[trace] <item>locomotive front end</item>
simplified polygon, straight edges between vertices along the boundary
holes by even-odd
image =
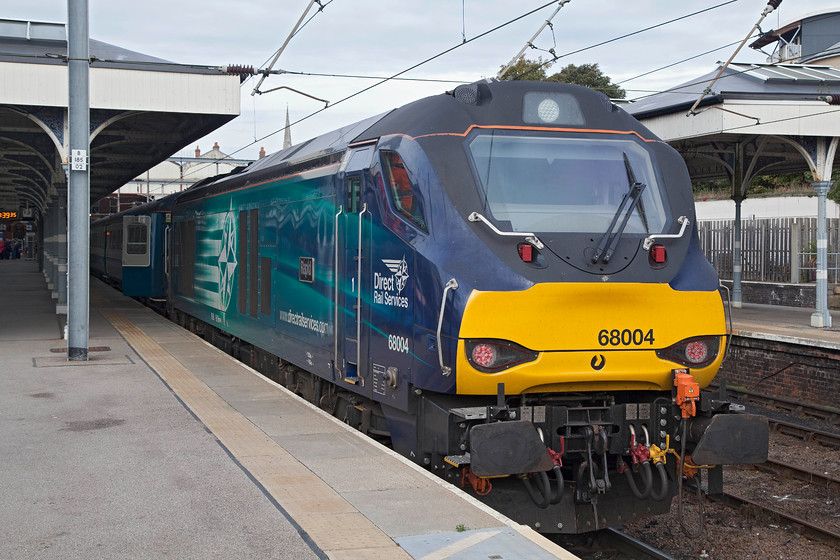
[[[728,340],[724,306],[716,274],[699,249],[690,181],[680,156],[603,96],[572,86],[532,86],[504,96],[508,109],[499,108],[492,125],[481,120],[500,95],[483,104],[480,86],[469,110],[477,122],[460,135],[439,140],[449,158],[460,149],[469,172],[443,181],[448,194],[475,238],[495,255],[458,276],[460,322],[449,362],[455,375],[455,393],[471,406],[452,406],[451,397],[437,399],[437,409],[448,409],[448,424],[437,432],[450,443],[441,468],[475,489],[493,507],[544,532],[583,532],[626,522],[640,514],[666,512],[684,477],[710,468],[711,487],[717,487],[721,465],[765,461],[768,443],[767,421],[750,415],[735,415],[724,394],[707,390],[723,361]],[[524,289],[494,289],[494,285],[515,276],[530,285]]]

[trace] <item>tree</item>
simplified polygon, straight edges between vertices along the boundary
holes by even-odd
[[[525,80],[546,81],[575,84],[591,88],[602,92],[612,99],[624,99],[627,93],[611,81],[610,77],[603,74],[597,63],[577,65],[571,64],[565,67],[558,72],[549,76],[546,71],[554,62],[544,62],[541,57],[536,61],[530,60],[522,56],[503,76],[497,75],[498,79],[513,80]]]
[[[565,67],[559,72],[548,77],[547,81],[575,84],[588,87],[602,92],[612,99],[624,99],[627,93],[617,85],[612,83],[610,77],[602,73],[597,63],[577,65],[571,64]]]
[[[501,72],[505,67],[501,67],[496,79],[503,80],[520,80],[547,81],[547,75],[546,70],[552,63],[543,61],[541,56],[535,62],[522,56],[514,63],[502,77]]]

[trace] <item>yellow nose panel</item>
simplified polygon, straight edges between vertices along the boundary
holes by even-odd
[[[656,356],[655,350],[665,348],[690,336],[725,335],[725,318],[721,298],[717,292],[679,292],[664,284],[623,284],[554,283],[539,284],[520,292],[473,292],[467,304],[461,326],[457,366],[457,386],[459,394],[496,394],[497,383],[504,382],[506,393],[600,390],[670,390],[670,369],[684,367]],[[466,359],[463,340],[482,338],[505,339],[541,353],[537,360],[499,373],[491,374],[476,371]],[[710,366],[692,371],[701,387],[709,384],[718,370],[724,349],[722,339],[718,357]]]

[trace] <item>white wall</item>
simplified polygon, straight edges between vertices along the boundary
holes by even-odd
[[[817,217],[817,195],[812,196],[751,198],[745,199],[742,203],[742,219],[786,217]],[[735,204],[733,200],[719,200],[696,201],[697,220],[713,220],[734,219],[735,213]],[[840,206],[832,201],[827,201],[826,213],[828,218],[840,218]]]

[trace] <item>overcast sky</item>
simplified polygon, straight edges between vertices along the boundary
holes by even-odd
[[[548,3],[544,0],[320,0],[324,7],[291,41],[274,67],[294,72],[339,75],[391,76],[468,40],[465,44],[401,77],[466,82],[493,76],[518,52],[556,8],[557,2],[476,40],[471,39]],[[553,30],[547,29],[533,42],[540,50],[526,50],[528,58],[549,57],[548,48],[561,57],[548,72],[558,71],[568,64],[598,63],[602,71],[627,91],[628,100],[681,83],[715,69],[717,61],[726,61],[736,46],[759,19],[767,0],[683,0],[570,0],[553,19]],[[90,38],[174,62],[207,65],[244,64],[264,69],[309,4],[309,0],[144,0],[140,2],[89,0]],[[255,159],[261,145],[270,153],[282,148],[286,106],[292,122],[292,139],[295,143],[426,96],[452,89],[455,83],[408,81],[390,81],[306,119],[325,104],[284,90],[252,97],[254,80],[242,84],[241,116],[198,142],[203,153],[217,141],[224,152]],[[334,103],[373,84],[373,79],[285,75],[268,77],[261,89],[285,85]],[[0,18],[65,23],[67,18],[67,0],[0,0]],[[761,23],[765,32],[813,12],[830,8],[824,0],[787,0]],[[700,14],[574,54],[562,55],[722,4]],[[766,62],[766,56],[745,46],[735,61]],[[712,50],[709,54],[640,78],[634,77]]]

